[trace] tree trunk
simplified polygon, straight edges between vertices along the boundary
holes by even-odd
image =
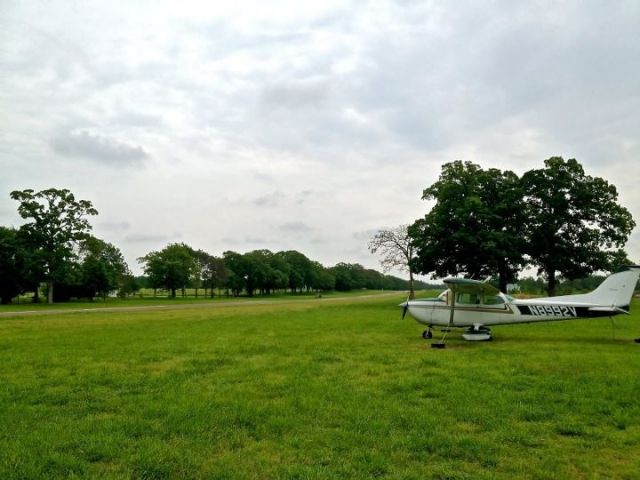
[[[499,275],[499,290],[504,293],[507,293],[507,284],[506,277],[503,275]]]
[[[54,287],[53,285],[53,281],[48,281],[47,286],[48,286],[47,299],[47,303],[49,304],[53,304],[53,291]]]
[[[555,269],[551,269],[547,271],[548,280],[548,284],[547,289],[548,296],[555,296],[556,292],[556,287],[557,283],[555,275]]]
[[[411,300],[415,299],[414,280],[413,273],[410,269],[409,271],[409,277],[410,275],[409,284],[410,290],[409,295],[409,299]]]
[[[499,290],[504,293],[508,293],[507,290],[507,273],[506,273],[504,268],[499,268],[498,274]]]
[[[33,300],[32,298],[33,303],[39,303],[40,299],[39,294],[39,290],[40,286],[38,283],[35,288],[34,293]]]

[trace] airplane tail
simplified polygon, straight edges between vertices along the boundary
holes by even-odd
[[[610,305],[619,309],[628,310],[640,273],[640,265],[625,266],[625,270],[613,274],[606,278],[596,289],[589,293],[577,295],[564,296],[563,299],[592,303],[602,305]]]

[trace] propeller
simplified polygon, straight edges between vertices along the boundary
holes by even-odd
[[[401,304],[403,308],[402,313],[402,319],[403,321],[405,317],[408,310],[408,305],[410,294],[407,298],[407,300],[402,304]]]

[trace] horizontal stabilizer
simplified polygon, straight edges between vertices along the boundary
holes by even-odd
[[[625,309],[613,306],[610,307],[606,306],[599,306],[595,307],[590,307],[589,310],[591,312],[597,312],[606,313],[617,314],[621,313],[628,314],[630,313]]]

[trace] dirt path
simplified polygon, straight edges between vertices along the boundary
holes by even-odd
[[[86,308],[74,308],[44,309],[0,312],[0,318],[28,316],[38,316],[77,313],[90,313],[94,312],[98,313],[113,312],[141,312],[157,310],[162,310],[167,311],[188,309],[219,308],[258,305],[280,305],[303,304],[308,303],[323,304],[346,301],[360,301],[392,296],[398,296],[402,292],[386,292],[384,293],[331,298],[291,299],[257,300],[231,300],[215,301],[199,303],[132,306],[102,307]]]

